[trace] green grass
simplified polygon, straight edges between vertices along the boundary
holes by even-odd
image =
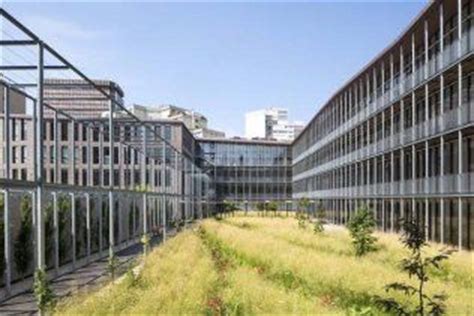
[[[145,260],[145,265],[138,279],[132,282],[126,280],[118,284],[108,285],[92,293],[77,295],[60,304],[57,314],[155,314],[159,313],[176,314],[238,315],[283,313],[288,314],[347,314],[355,310],[370,309],[374,315],[382,314],[373,304],[374,295],[386,296],[382,286],[395,281],[413,282],[399,270],[399,262],[406,254],[396,235],[377,233],[379,250],[361,258],[355,258],[347,231],[334,226],[321,234],[315,235],[310,225],[306,230],[299,229],[295,218],[281,216],[269,217],[245,216],[240,212],[236,217],[227,217],[222,220],[205,220],[197,230],[184,232],[153,251]],[[429,293],[445,292],[448,296],[446,312],[450,315],[472,315],[473,252],[456,252],[442,267],[442,271],[433,272],[427,289]],[[426,252],[432,253],[440,249],[440,245],[432,244]],[[401,296],[397,297],[401,300],[407,300]]]

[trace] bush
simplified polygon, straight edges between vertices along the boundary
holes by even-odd
[[[440,252],[438,255],[431,257],[423,257],[423,248],[427,246],[423,227],[416,221],[405,221],[402,226],[404,232],[401,239],[405,247],[409,249],[410,254],[401,261],[401,265],[402,271],[406,272],[410,278],[415,278],[417,282],[416,287],[410,284],[399,282],[391,283],[385,286],[385,292],[393,291],[402,292],[404,295],[417,298],[417,304],[415,308],[411,308],[399,302],[392,298],[384,299],[378,297],[375,302],[388,312],[393,312],[399,315],[440,315],[445,314],[445,307],[444,302],[447,298],[445,294],[436,294],[430,297],[426,293],[426,284],[430,279],[428,273],[428,269],[433,268],[439,271],[441,262],[448,259],[452,251],[449,250]]]
[[[0,262],[0,272],[3,277],[5,269],[4,252],[5,245],[4,234],[4,230],[5,226],[4,219],[4,211],[5,213],[4,206],[4,202],[3,195],[0,195],[0,217],[1,215],[0,222],[0,257],[1,255]]]
[[[16,268],[18,272],[21,276],[23,278],[28,271],[30,264],[33,259],[32,238],[32,207],[31,200],[29,196],[26,195],[21,198],[20,207],[20,230],[14,244],[14,259]]]
[[[375,244],[378,239],[372,235],[374,231],[376,224],[375,220],[371,212],[369,212],[367,208],[363,207],[364,208],[359,209],[355,215],[349,222],[348,227],[350,234],[352,238],[352,243],[355,250],[356,256],[362,256],[369,252],[376,250]]]
[[[324,225],[326,214],[324,207],[321,201],[319,203],[316,215],[316,219],[314,223],[314,228],[313,230],[315,234],[322,233],[324,230]]]
[[[34,293],[41,316],[44,315],[46,311],[53,309],[55,304],[55,297],[47,279],[47,273],[42,269],[36,269],[34,277],[34,286],[33,284]]]
[[[267,210],[273,212],[275,216],[278,209],[278,205],[277,202],[273,201],[271,201],[266,203],[266,208]]]

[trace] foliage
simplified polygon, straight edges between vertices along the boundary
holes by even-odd
[[[103,247],[107,246],[109,242],[108,235],[109,237],[109,206],[107,201],[103,201],[102,204],[102,210],[101,214],[102,218],[102,236],[101,236],[103,243],[102,242]]]
[[[270,202],[266,202],[266,210],[267,210],[274,213],[275,216],[278,209],[278,205],[276,201],[268,201]]]
[[[112,255],[108,257],[107,268],[107,270],[110,275],[112,280],[114,280],[116,275],[117,270],[119,265],[119,261],[114,252]]]
[[[237,204],[231,201],[224,200],[223,205],[224,209],[224,213],[230,213],[234,214],[234,212],[238,209]]]
[[[149,250],[150,242],[151,240],[149,234],[143,234],[143,235],[140,241],[141,241],[142,245],[143,245],[143,249],[144,255],[147,255]]]
[[[362,256],[369,252],[376,250],[375,242],[377,242],[377,238],[372,235],[376,226],[376,223],[372,213],[365,207],[361,207],[352,218],[348,224],[349,231],[352,238],[352,242],[355,252],[356,256]]]
[[[1,255],[0,262],[0,275],[4,275],[5,268],[5,264],[4,255],[3,257],[5,247],[4,232],[5,227],[4,218],[4,211],[5,213],[4,206],[4,200],[3,195],[0,195],[0,257]]]
[[[54,246],[55,248],[54,241],[54,207],[52,203],[48,203],[45,209],[44,217],[45,229],[45,257],[47,266],[51,266],[54,259]]]
[[[94,314],[99,315],[123,314],[127,315],[196,314],[202,315],[221,307],[229,315],[283,314],[326,315],[387,315],[374,304],[373,296],[385,294],[381,286],[394,280],[409,279],[399,270],[398,263],[406,253],[395,234],[378,233],[380,250],[361,259],[354,256],[349,234],[341,227],[326,229],[324,238],[314,238],[313,231],[297,229],[294,219],[282,218],[262,218],[249,211],[249,217],[238,216],[221,221],[210,219],[201,222],[208,235],[219,242],[220,248],[215,250],[207,247],[195,231],[187,230],[151,251],[144,261],[139,283],[130,287],[128,282],[119,282],[107,285],[93,292],[80,293],[68,300],[66,308],[57,310],[60,315]],[[454,254],[442,273],[433,274],[429,293],[445,290],[450,294],[446,302],[447,313],[451,315],[472,315],[472,252],[463,251]],[[214,261],[220,256],[231,259],[229,265],[217,266]],[[252,229],[242,229],[245,223],[251,224]],[[440,246],[434,245],[428,252]]]
[[[298,222],[298,227],[302,229],[305,229],[307,226],[308,221],[309,223],[309,219],[306,213],[298,211],[296,214],[296,218]]]
[[[24,195],[21,199],[20,206],[20,225],[19,232],[14,244],[14,259],[16,268],[19,274],[23,277],[27,273],[31,263],[33,255],[32,230],[32,206],[30,197],[28,195]]]
[[[68,258],[68,253],[70,249],[70,237],[69,220],[71,212],[71,202],[69,197],[65,196],[60,196],[58,199],[58,217],[59,251],[59,260],[62,265]]]
[[[262,213],[263,217],[265,214],[265,209],[266,207],[265,202],[257,202],[256,207],[258,211]]]
[[[430,280],[429,269],[441,270],[441,261],[447,260],[452,252],[451,250],[444,250],[433,256],[423,256],[423,248],[427,246],[425,239],[424,229],[417,220],[403,221],[403,234],[401,240],[404,245],[409,251],[409,255],[401,261],[401,267],[403,272],[407,273],[409,278],[413,278],[418,282],[416,286],[403,282],[397,282],[391,283],[385,286],[386,292],[394,291],[403,293],[405,296],[414,297],[418,300],[415,308],[411,308],[393,298],[385,299],[378,297],[377,302],[381,306],[388,312],[394,312],[400,315],[441,315],[446,313],[446,307],[444,303],[447,298],[446,294],[435,294],[431,296],[427,295],[426,290],[426,285]]]
[[[315,234],[318,234],[324,232],[324,224],[326,216],[326,212],[322,203],[322,201],[320,201],[318,205],[317,211],[316,214],[316,218],[314,222],[314,226],[313,230]]]
[[[36,269],[34,276],[34,281],[33,288],[38,308],[41,315],[48,311],[53,309],[56,303],[55,296],[50,286],[47,276],[46,272],[42,269]]]
[[[308,212],[309,204],[310,206],[310,200],[306,197],[304,197],[298,200],[299,211],[302,212]]]

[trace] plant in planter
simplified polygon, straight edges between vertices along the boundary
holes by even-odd
[[[416,285],[399,282],[391,283],[385,286],[385,292],[393,291],[400,292],[407,296],[416,298],[416,305],[411,307],[400,302],[393,298],[385,298],[377,297],[375,302],[387,312],[391,312],[400,315],[442,315],[446,313],[444,302],[447,298],[445,294],[434,294],[431,296],[426,293],[426,286],[430,279],[428,270],[432,269],[439,270],[443,261],[448,259],[453,250],[444,250],[434,256],[423,256],[423,249],[428,246],[425,240],[425,234],[424,229],[417,220],[404,221],[402,225],[403,229],[403,233],[401,240],[404,245],[409,251],[409,255],[401,261],[401,265],[402,271],[406,272],[411,280],[413,277],[416,281]]]
[[[69,221],[71,209],[71,204],[70,199],[66,196],[60,196],[58,199],[58,223],[59,245],[59,256],[60,264],[63,264],[67,259],[67,254],[70,248],[71,250],[70,240]]]
[[[376,251],[376,246],[377,238],[373,235],[376,225],[376,223],[372,213],[365,207],[363,207],[357,211],[348,224],[348,228],[352,239],[353,248],[354,247],[356,256],[362,256],[372,251]]]
[[[20,207],[20,229],[17,237],[14,244],[14,260],[17,271],[23,279],[28,270],[33,257],[32,246],[32,206],[30,196],[25,195],[21,198]]]

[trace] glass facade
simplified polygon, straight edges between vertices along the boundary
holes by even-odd
[[[291,198],[291,152],[288,144],[261,141],[229,140],[200,140],[200,157],[212,166],[209,170],[215,191],[215,197],[217,201],[232,200],[241,203],[246,201],[251,202],[271,200],[284,201]]]

